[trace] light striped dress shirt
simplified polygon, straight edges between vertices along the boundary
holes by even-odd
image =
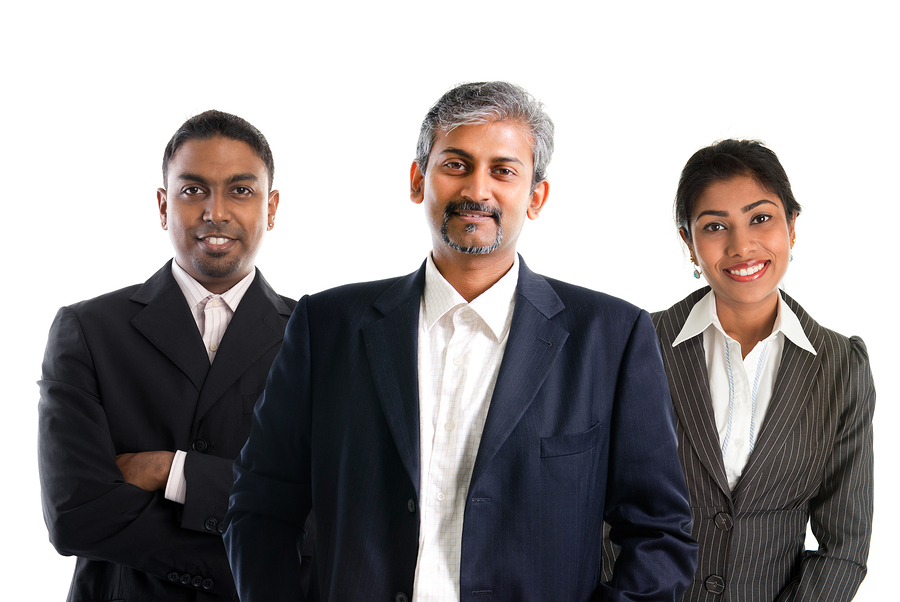
[[[461,540],[466,499],[475,460],[509,332],[513,312],[519,267],[517,256],[511,269],[489,289],[469,303],[442,277],[429,254],[426,264],[425,285],[421,303],[418,333],[418,362],[421,472],[419,545],[412,600],[416,602],[459,601]]]
[[[713,409],[729,488],[734,489],[753,450],[771,400],[786,337],[803,350],[815,355],[816,351],[804,333],[797,317],[779,295],[777,315],[772,333],[765,339],[757,343],[746,357],[742,357],[741,344],[726,334],[717,316],[714,292],[710,291],[693,308],[681,331],[672,343],[673,347],[702,333]]]
[[[224,334],[239,304],[254,278],[256,273],[255,269],[226,292],[219,295],[208,291],[173,260],[172,265],[172,272],[176,282],[184,295],[199,330],[211,364],[214,360]],[[186,451],[176,450],[165,491],[165,498],[183,504],[186,496],[186,482],[184,476],[184,465]]]

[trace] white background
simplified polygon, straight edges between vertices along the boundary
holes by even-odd
[[[857,600],[880,601],[895,595],[899,532],[895,455],[898,424],[896,327],[898,192],[898,16],[892,2],[729,2],[554,2],[357,3],[175,2],[33,2],[2,10],[2,149],[5,261],[0,378],[8,390],[1,503],[5,524],[0,562],[0,598],[18,590],[37,600],[64,600],[74,562],[54,552],[42,521],[36,463],[37,386],[47,331],[57,307],[145,280],[173,254],[158,222],[155,196],[164,144],[185,118],[211,107],[241,115],[265,132],[274,152],[282,206],[257,262],[276,291],[294,297],[342,283],[404,274],[417,268],[430,246],[422,209],[408,201],[408,174],[421,118],[442,92],[460,82],[502,78],[520,84],[544,102],[557,127],[549,202],[539,221],[527,223],[519,249],[535,271],[621,296],[652,311],[668,307],[697,287],[670,216],[679,170],[695,150],[725,136],[761,138],[779,154],[803,209],[786,287],[819,322],[842,333],[862,335],[868,346],[877,387],[875,527],[867,576]]]

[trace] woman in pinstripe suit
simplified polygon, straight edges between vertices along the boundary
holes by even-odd
[[[709,285],[654,317],[676,413],[682,463],[694,513],[693,535],[701,545],[698,570],[683,600],[749,602],[851,600],[865,575],[872,520],[873,478],[872,418],[875,395],[865,344],[859,337],[847,338],[820,326],[793,299],[777,289],[790,263],[795,221],[800,209],[783,168],[773,152],[756,141],[724,140],[692,155],[681,175],[675,205],[677,225],[696,267],[695,277],[705,276]],[[807,521],[819,544],[818,550],[804,550]]]

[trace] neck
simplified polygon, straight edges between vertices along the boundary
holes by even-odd
[[[503,277],[514,264],[514,253],[503,256],[496,256],[492,253],[487,255],[468,255],[449,249],[447,250],[455,255],[450,255],[434,252],[433,257],[436,267],[441,274],[467,302],[471,302],[491,287]]]
[[[721,301],[717,295],[716,300],[716,311],[721,325],[726,333],[741,344],[742,357],[746,357],[756,344],[769,336],[773,331],[778,311],[778,295],[777,291],[761,303],[746,307]]]

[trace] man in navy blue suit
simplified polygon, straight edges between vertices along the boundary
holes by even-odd
[[[548,197],[546,170],[553,148],[553,125],[538,102],[521,88],[504,82],[465,84],[445,93],[424,119],[410,176],[412,201],[424,207],[432,236],[433,250],[419,270],[402,278],[346,286],[303,298],[294,311],[246,444],[236,464],[225,542],[242,601],[296,599],[304,518],[312,508],[316,529],[313,595],[322,600],[462,600],[497,601],[678,600],[693,575],[696,559],[687,494],[677,455],[672,409],[654,329],[647,313],[618,299],[531,273],[515,250],[526,217],[536,220]],[[611,525],[611,539],[621,547],[613,579],[600,583],[603,520]]]

